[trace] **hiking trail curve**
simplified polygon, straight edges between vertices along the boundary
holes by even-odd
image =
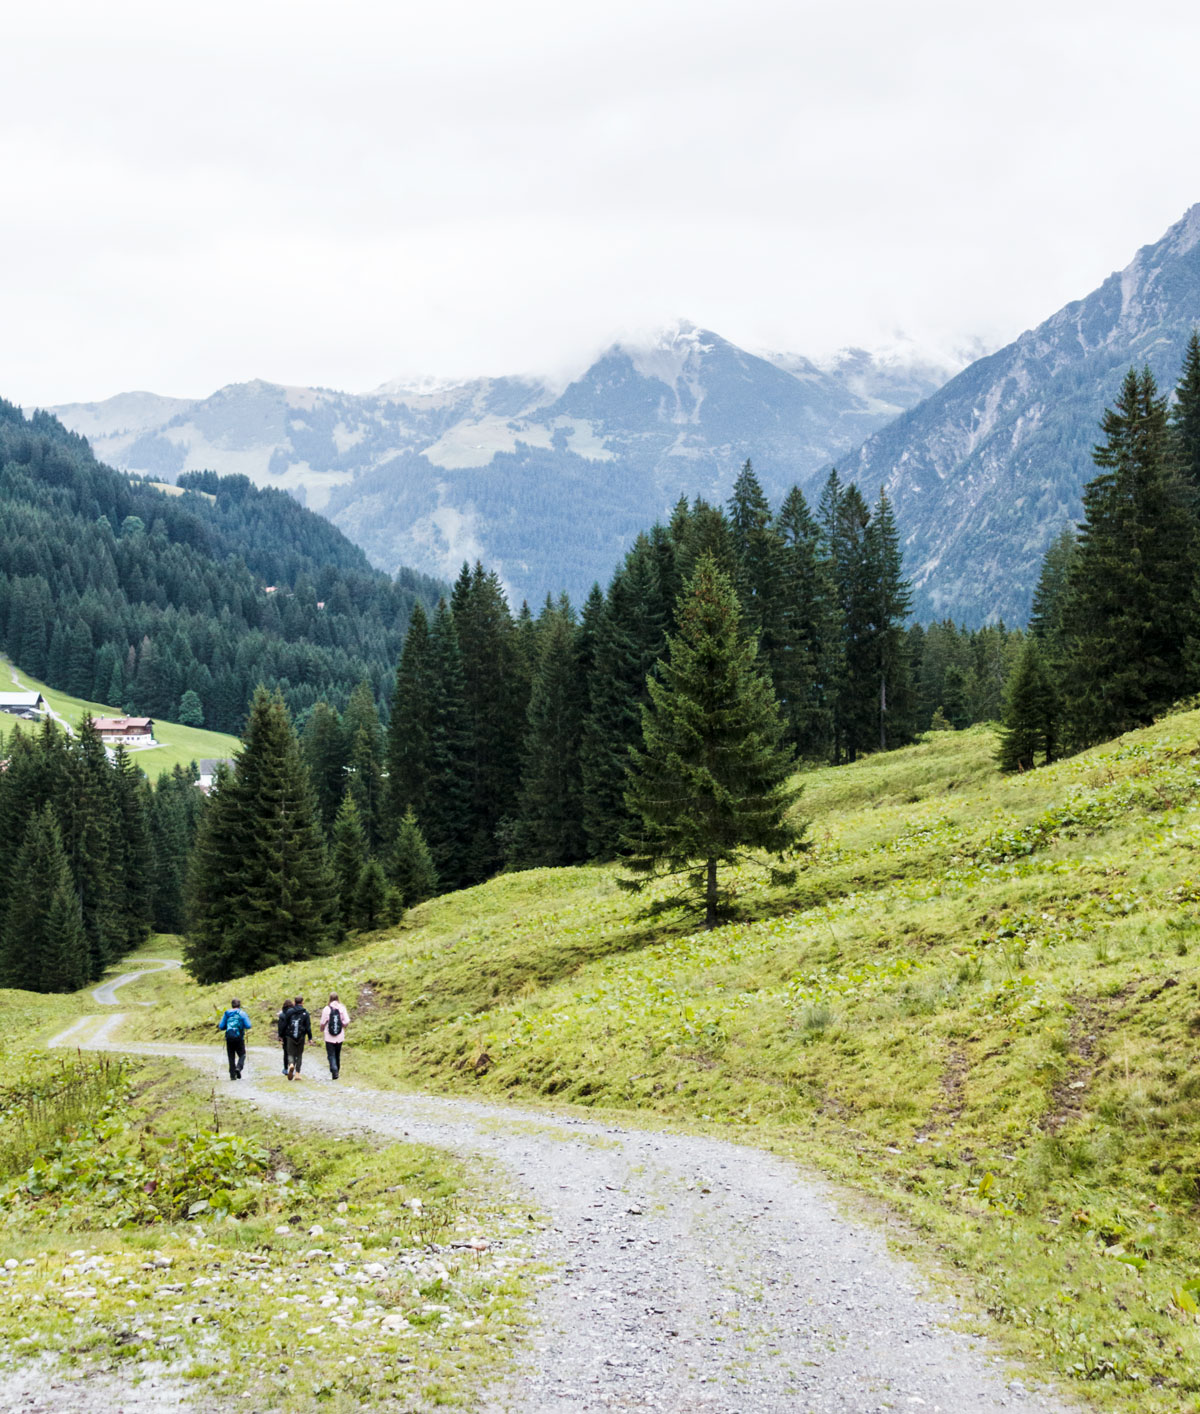
[[[427,1094],[381,1091],[342,1078],[334,1089],[315,1047],[302,1082],[281,1077],[277,1046],[251,1045],[244,1077],[230,1094],[323,1133],[334,1128],[417,1142],[496,1162],[547,1218],[538,1254],[559,1274],[538,1299],[531,1339],[504,1385],[483,1395],[485,1414],[566,1414],[642,1410],[671,1414],[874,1414],[897,1409],[949,1414],[1067,1414],[1073,1407],[1049,1391],[1017,1380],[983,1342],[951,1329],[956,1313],[910,1265],[890,1254],[880,1233],[839,1214],[833,1190],[777,1156],[725,1140],[618,1125],[593,1118]],[[118,1037],[125,1013],[78,1020],[50,1044],[176,1058],[219,1077],[225,1074],[223,1047],[190,1044],[136,1043]],[[116,977],[93,994],[105,1006],[119,1005],[115,992],[149,969]],[[353,1050],[348,1048],[346,1072],[353,1076]]]

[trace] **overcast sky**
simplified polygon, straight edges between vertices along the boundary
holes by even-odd
[[[95,399],[135,387],[194,397],[248,377],[363,391],[395,376],[568,371],[615,337],[685,316],[744,345],[816,353],[907,338],[942,351],[1003,342],[1095,286],[1200,199],[1200,5],[1163,2],[1146,12],[1102,0],[817,4],[804,0],[509,0],[436,0],[435,4],[237,0],[187,4],[43,1],[6,9],[0,57],[0,395],[25,404]]]

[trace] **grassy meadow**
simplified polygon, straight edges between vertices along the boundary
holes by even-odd
[[[1188,712],[1051,767],[1013,778],[997,774],[991,730],[933,734],[914,747],[804,776],[809,849],[795,885],[778,890],[755,868],[740,871],[734,923],[706,935],[688,918],[643,919],[609,867],[514,873],[416,908],[397,930],[359,940],[326,958],[240,980],[236,990],[265,1027],[283,994],[299,989],[318,1002],[333,988],[352,1006],[346,1070],[374,1082],[536,1102],[568,1102],[711,1130],[789,1154],[873,1200],[897,1243],[928,1258],[966,1305],[1023,1356],[1104,1408],[1200,1411],[1200,713]],[[174,975],[171,1006],[138,1018],[138,1031],[196,1039],[208,1034],[229,988],[202,989]]]
[[[241,744],[235,736],[182,725],[155,717],[155,747],[131,750],[129,756],[152,781],[162,772],[206,758],[232,757]],[[0,658],[0,691],[39,690],[53,710],[74,726],[86,712],[94,716],[123,716],[119,707],[79,699],[47,686],[20,670],[14,670],[9,660]],[[0,717],[0,732],[7,735],[16,719]]]

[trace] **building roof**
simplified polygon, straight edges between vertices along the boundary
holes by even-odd
[[[21,691],[19,692],[0,692],[0,707],[24,707],[35,708],[45,702],[41,693],[36,691]]]
[[[112,732],[151,731],[153,724],[152,719],[145,717],[98,717],[94,719],[94,727],[101,732],[107,731]]]
[[[198,771],[201,776],[214,775],[218,767],[225,765],[233,765],[233,758],[203,758],[197,763]]]

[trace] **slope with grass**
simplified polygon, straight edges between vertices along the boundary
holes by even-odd
[[[208,758],[231,758],[241,745],[237,737],[222,733],[183,725],[155,718],[155,746],[130,750],[133,762],[153,781],[162,772]],[[123,715],[120,708],[80,699],[49,687],[14,667],[6,659],[0,658],[0,691],[40,691],[57,718],[74,728],[86,712],[95,717]],[[0,716],[0,730],[6,733],[12,729],[13,720]]]
[[[376,1082],[572,1102],[702,1125],[795,1156],[885,1200],[979,1310],[986,1310],[1017,1349],[1104,1406],[1200,1410],[1200,1257],[1194,1240],[1200,1195],[1200,973],[1194,961],[1200,899],[1200,713],[1189,712],[1034,774],[1002,779],[993,765],[994,735],[985,729],[934,735],[913,748],[805,777],[812,846],[796,887],[782,893],[750,869],[739,876],[738,920],[711,934],[638,918],[609,868],[519,873],[424,905],[396,932],[322,960],[245,979],[239,993],[265,1021],[285,991],[338,989],[354,1009],[354,1066]],[[222,996],[184,984],[170,1013],[150,1020],[161,1035],[187,1036],[210,1024]]]

